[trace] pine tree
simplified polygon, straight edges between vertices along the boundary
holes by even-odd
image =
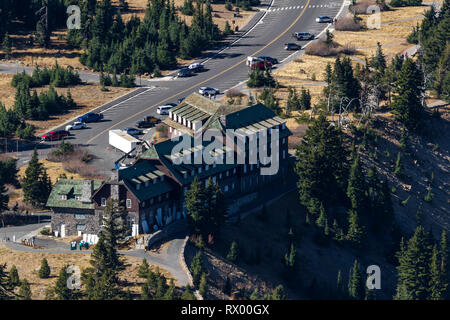
[[[44,206],[50,193],[51,189],[51,182],[50,182],[45,169],[42,165],[38,160],[37,155],[37,150],[35,149],[32,157],[28,164],[28,166],[25,171],[25,175],[22,182],[22,186],[24,195],[24,202],[29,203],[34,207],[39,207]]]
[[[185,290],[182,295],[181,298],[183,300],[195,300],[195,296],[191,291],[189,284],[187,284],[185,288]]]
[[[98,241],[91,256],[91,262],[92,268],[85,270],[84,275],[85,284],[86,288],[85,293],[90,300],[105,300],[117,298],[120,294],[118,286],[119,283],[118,274],[124,267],[123,262],[117,252],[118,241],[126,236],[129,231],[126,225],[126,211],[124,207],[119,205],[117,201],[108,201],[104,211],[103,226]]]
[[[419,129],[422,119],[423,109],[422,100],[422,96],[424,92],[423,83],[423,75],[421,70],[417,66],[415,62],[410,58],[406,58],[399,73],[398,78],[395,84],[395,92],[396,94],[393,99],[392,107],[392,111],[401,122],[405,125],[407,129],[415,131]]]
[[[194,285],[198,285],[203,272],[202,260],[201,251],[198,251],[198,252],[194,257],[191,263],[189,270],[191,272],[193,280]]]
[[[324,208],[322,204],[320,206],[319,216],[316,221],[316,225],[320,228],[324,228],[325,224],[327,220],[327,216]]]
[[[142,278],[147,278],[149,271],[149,266],[146,259],[144,258],[141,265],[139,267],[138,272],[138,276]]]
[[[68,272],[68,265],[64,265],[61,269],[57,280],[55,284],[47,293],[47,299],[52,300],[75,300],[80,297],[80,293],[78,289],[69,288],[68,284],[68,280],[70,276]]]
[[[307,130],[302,143],[298,148],[296,153],[297,161],[295,170],[299,178],[298,185],[301,203],[307,207],[309,212],[315,215],[319,213],[320,203],[323,203],[325,208],[334,203],[341,201],[347,179],[347,171],[346,164],[347,152],[343,144],[343,139],[342,132],[333,126],[330,126],[324,115],[321,114]]]
[[[359,217],[357,211],[351,208],[348,212],[348,222],[349,226],[348,227],[347,238],[356,248],[360,248],[362,245],[363,240],[364,236],[364,230],[360,223]]]
[[[272,294],[271,300],[286,300],[287,296],[285,292],[284,288],[281,284],[274,289],[274,290]]]
[[[290,86],[288,88],[288,96],[286,104],[286,114],[289,114],[291,110],[292,111],[295,111],[300,109],[301,107],[301,105],[295,88],[294,88]]]
[[[230,247],[229,253],[228,253],[226,258],[232,262],[237,262],[239,254],[239,249],[238,245],[236,241],[233,241]]]
[[[9,273],[9,284],[13,289],[21,284],[19,277],[19,275],[17,269],[15,265],[13,265],[10,270]]]
[[[350,276],[349,281],[348,292],[349,296],[353,299],[360,300],[364,299],[365,292],[364,291],[364,284],[363,277],[362,277],[359,264],[357,260],[355,260],[352,269],[350,269]]]
[[[431,258],[430,267],[430,295],[429,299],[434,300],[441,300],[445,297],[443,295],[446,288],[444,283],[442,283],[442,277],[439,262],[438,250],[436,245],[434,245]]]
[[[351,208],[357,212],[360,216],[366,208],[367,203],[366,196],[366,191],[367,189],[363,173],[359,159],[359,156],[356,156],[356,158],[351,166],[349,180],[348,179],[347,195],[351,202]]]
[[[394,173],[397,177],[401,177],[403,176],[403,172],[402,155],[400,151],[399,150],[397,157],[395,166]]]
[[[9,196],[9,194],[7,194],[7,190],[2,180],[0,178],[0,213],[1,213],[6,210],[8,210]]]
[[[289,251],[285,255],[284,257],[285,261],[285,265],[289,270],[293,270],[295,266],[296,260],[296,251],[295,247],[293,243],[291,243]]]
[[[399,253],[397,255],[399,262],[399,264],[397,268],[398,272],[397,292],[394,298],[398,300],[423,300],[428,298],[430,293],[430,282],[431,278],[430,269],[430,262],[432,255],[432,250],[428,234],[424,229],[424,227],[419,225],[416,229],[414,234],[410,239],[406,245],[401,245]]]
[[[372,58],[370,62],[371,66],[374,67],[378,71],[384,73],[384,72],[386,68],[386,59],[384,54],[382,50],[381,44],[378,41],[377,44],[377,50],[375,55],[376,56]]]
[[[43,258],[41,262],[41,266],[38,272],[38,277],[42,279],[50,278],[49,277],[51,272],[49,267],[48,262],[46,258]]]
[[[204,272],[203,272],[200,279],[199,286],[199,294],[205,299],[207,299],[208,295],[208,289],[206,273]]]
[[[311,96],[309,88],[308,90],[302,88],[301,93],[299,100],[299,103],[301,107],[301,110],[309,110],[311,107]]]
[[[205,218],[206,212],[204,205],[205,201],[204,196],[204,188],[202,184],[196,176],[192,182],[190,187],[187,191],[185,195],[186,209],[189,223],[190,223],[192,231],[196,233],[200,233],[204,228]]]
[[[9,33],[5,33],[2,44],[2,49],[6,59],[9,59],[11,55],[11,43],[10,38],[8,34]]]
[[[21,281],[21,282],[18,294],[19,295],[18,299],[21,300],[31,300],[31,291],[30,286],[27,280],[25,279]]]

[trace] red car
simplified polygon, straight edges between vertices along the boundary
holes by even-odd
[[[64,130],[58,130],[54,131],[50,131],[47,133],[41,136],[41,139],[44,141],[50,141],[59,140],[65,137],[70,135],[70,133]]]
[[[255,61],[250,64],[250,68],[252,69],[256,69],[263,70],[270,69],[272,67],[272,63],[269,61]]]

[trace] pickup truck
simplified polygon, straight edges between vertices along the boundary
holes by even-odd
[[[161,120],[155,117],[152,116],[148,116],[144,118],[144,119],[137,122],[136,123],[136,127],[139,128],[149,128],[153,127],[157,124],[161,122]]]
[[[90,113],[85,114],[82,116],[78,117],[78,121],[81,122],[87,123],[92,122],[96,122],[102,119],[103,119],[103,115],[101,114],[94,113],[90,112]]]

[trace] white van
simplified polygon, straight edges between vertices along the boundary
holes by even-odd
[[[161,115],[167,115],[169,114],[169,110],[174,107],[172,106],[174,105],[162,105],[157,108],[157,113]]]

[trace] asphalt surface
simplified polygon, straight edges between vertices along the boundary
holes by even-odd
[[[254,17],[258,22],[242,37],[234,41],[231,46],[208,58],[204,62],[206,71],[187,78],[177,78],[170,80],[161,80],[141,81],[145,87],[141,87],[126,95],[104,105],[94,111],[104,114],[104,121],[88,124],[89,129],[75,131],[69,139],[72,143],[86,145],[96,157],[94,164],[103,170],[105,174],[111,173],[114,163],[123,153],[110,147],[108,141],[108,131],[114,129],[122,129],[133,126],[139,120],[148,115],[158,116],[156,112],[156,106],[175,101],[196,91],[203,86],[209,86],[217,88],[222,92],[247,80],[248,76],[248,69],[245,63],[247,56],[268,56],[275,57],[281,62],[290,60],[294,52],[284,50],[284,44],[288,42],[296,42],[305,46],[309,41],[297,41],[291,36],[295,32],[307,32],[318,35],[329,25],[315,22],[316,16],[325,15],[334,17],[340,12],[344,0],[329,1],[323,0],[274,0],[270,7],[266,7]],[[19,154],[20,161],[19,165],[25,165],[31,155],[23,152]],[[10,73],[4,65],[0,65],[0,72]],[[54,145],[60,142],[45,143],[44,148]]]

